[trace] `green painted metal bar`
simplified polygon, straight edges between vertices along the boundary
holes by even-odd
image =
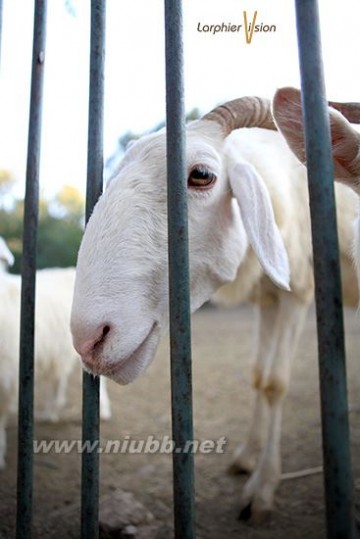
[[[35,0],[31,89],[26,176],[26,188],[24,212],[23,237],[21,306],[19,390],[18,441],[17,504],[17,521],[16,534],[17,538],[30,538],[32,533],[33,467],[33,436],[34,426],[33,411],[34,389],[34,338],[36,259],[39,189],[39,177],[42,107],[45,49],[47,0]]]
[[[87,185],[86,204],[86,220],[87,222],[102,191],[103,179],[103,117],[104,83],[105,43],[105,14],[106,0],[91,0],[91,32],[90,55],[89,104]],[[99,534],[99,518],[98,514],[99,492],[99,457],[96,443],[99,439],[99,378],[84,372],[83,377],[83,429],[82,434],[83,442],[90,442],[90,447],[94,447],[94,451],[82,453],[82,483],[81,506],[81,538],[86,539],[96,539]]]
[[[327,537],[331,539],[347,539],[356,538],[353,499],[346,377],[346,367],[339,256],[336,222],[333,166],[331,152],[331,141],[323,72],[318,7],[316,0],[296,0],[296,11],[300,66],[302,83],[303,108],[313,241],[320,379],[325,492],[327,523]]]
[[[171,366],[172,410],[172,426],[175,449],[173,455],[174,507],[175,535],[176,539],[189,539],[195,537],[194,479],[193,453],[183,451],[187,443],[193,439],[192,406],[191,345],[190,299],[187,206],[187,182],[185,160],[185,130],[182,29],[182,2],[177,0],[165,0],[166,87],[167,137],[168,212],[169,285]]]

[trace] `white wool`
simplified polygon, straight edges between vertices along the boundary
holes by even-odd
[[[188,193],[191,311],[195,310],[215,294],[216,302],[236,304],[248,299],[256,304],[257,318],[255,329],[253,383],[256,390],[256,401],[248,439],[235,453],[234,467],[253,472],[245,486],[239,503],[243,509],[250,507],[254,518],[260,518],[273,509],[275,491],[281,477],[281,420],[284,400],[290,383],[291,362],[313,295],[313,265],[306,174],[305,168],[294,156],[280,133],[258,128],[242,128],[222,139],[223,131],[217,123],[206,118],[187,126],[186,167],[190,180],[194,169],[201,178],[202,170],[215,180],[204,190],[190,181]],[[86,228],[79,253],[71,323],[74,343],[87,370],[96,374],[103,374],[122,384],[129,383],[145,370],[154,358],[161,335],[168,327],[168,273],[166,177],[166,141],[164,131],[139,140],[130,148],[107,189],[97,204]],[[353,241],[352,224],[356,214],[357,198],[351,190],[337,186],[339,232],[346,302],[354,305],[359,301],[351,256]]]
[[[165,133],[157,133],[136,142],[131,148],[117,174],[98,202],[88,223],[79,252],[73,307],[72,324],[74,343],[83,359],[96,348],[96,355],[100,349],[103,328],[109,328],[97,368],[84,360],[85,366],[92,372],[106,374],[121,383],[127,383],[147,367],[153,357],[161,333],[167,329],[168,315],[166,171],[165,160]],[[195,189],[189,190],[189,223],[191,302],[192,312],[200,307],[222,283],[232,281],[250,243],[245,225],[250,219],[241,218],[238,205],[233,203],[227,167],[219,137],[210,138],[208,131],[214,129],[210,121],[191,124],[188,134],[186,159],[188,175],[195,166],[208,170],[218,179],[211,190],[200,192]],[[264,203],[270,227],[267,232],[271,238],[276,227],[266,188],[259,185],[256,191]],[[271,269],[273,262],[266,251],[267,242],[259,230],[253,229],[253,239],[263,256],[262,262]],[[279,245],[280,258],[287,259],[283,245]],[[126,363],[126,373],[121,371],[121,365]],[[149,336],[145,346],[139,349]],[[129,372],[132,364],[134,372]]]
[[[36,415],[39,419],[54,421],[59,420],[59,413],[65,402],[65,395],[68,378],[78,361],[78,356],[73,347],[70,329],[70,312],[75,276],[75,268],[49,269],[38,270],[36,274],[35,349],[35,388],[38,398],[39,409]],[[17,410],[18,396],[18,374],[20,323],[21,277],[3,272],[0,275],[0,348],[1,352],[0,363],[0,467],[4,466],[5,446],[5,428],[8,414]],[[110,405],[104,384],[102,382],[101,403],[102,418],[110,417]]]
[[[282,136],[277,132],[254,128],[238,130],[230,135],[227,142],[233,150],[237,147],[245,159],[254,165],[265,183],[270,194],[276,220],[285,244],[289,261],[291,278],[290,283],[291,290],[301,301],[308,302],[313,296],[314,285],[313,278],[313,257],[311,239],[310,218],[306,168],[299,163],[291,154]],[[220,288],[213,297],[213,302],[225,305],[236,305],[244,301],[261,302],[275,301],[281,290],[274,286],[264,274],[250,246],[238,270],[236,280]],[[358,295],[352,260],[352,251],[354,243],[353,224],[357,214],[357,198],[350,189],[341,185],[336,185],[337,216],[341,265],[344,277],[343,281],[344,301],[349,306],[357,306]],[[281,161],[281,167],[277,166]]]

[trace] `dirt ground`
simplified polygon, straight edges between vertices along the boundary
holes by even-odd
[[[202,539],[242,538],[257,539],[299,538],[320,539],[325,537],[323,490],[323,478],[321,473],[298,479],[284,480],[277,491],[277,510],[269,524],[256,528],[237,520],[239,495],[246,476],[229,476],[226,472],[234,449],[246,436],[253,400],[250,379],[252,308],[247,306],[232,310],[205,308],[193,317],[193,361],[195,438],[202,440],[215,440],[224,435],[229,441],[223,454],[199,454],[195,456],[197,538]],[[284,473],[321,465],[321,435],[320,430],[315,318],[312,309],[294,361],[292,382],[284,413],[282,448]],[[102,423],[101,440],[117,440],[129,436],[133,439],[143,439],[151,434],[156,438],[171,434],[170,411],[168,348],[167,340],[162,343],[156,359],[147,374],[130,386],[124,387],[109,384],[113,413],[112,420]],[[79,538],[80,455],[73,451],[69,454],[40,454],[35,456],[34,538]],[[172,469],[171,456],[162,454],[108,454],[101,456],[101,496],[109,495],[118,488],[129,491],[153,513],[159,526],[157,538],[172,538]],[[359,356],[360,344],[359,317],[349,309],[345,314],[347,347],[350,414],[352,433],[352,457],[357,504],[360,500],[360,365]],[[8,430],[8,464],[5,471],[0,472],[0,538],[14,537],[16,502],[16,427],[14,419]],[[80,377],[75,374],[69,392],[69,401],[64,412],[64,420],[57,424],[40,424],[36,426],[36,439],[63,439],[75,440],[81,438],[80,410]]]

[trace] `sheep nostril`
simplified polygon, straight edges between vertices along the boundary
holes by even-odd
[[[110,327],[109,325],[105,325],[102,329],[101,335],[98,338],[93,344],[93,351],[95,351],[99,346],[103,344],[106,338],[106,337],[110,331]]]
[[[88,361],[92,361],[95,356],[108,337],[109,333],[111,333],[111,324],[105,324],[99,326],[94,330],[90,332],[84,336],[80,335],[78,339],[74,338],[74,348],[82,358],[87,358]]]
[[[103,340],[110,331],[110,327],[109,325],[105,325],[103,329]]]

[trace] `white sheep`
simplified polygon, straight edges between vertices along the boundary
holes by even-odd
[[[36,388],[41,401],[36,416],[39,420],[57,421],[62,407],[65,403],[66,391],[68,379],[79,358],[73,348],[70,330],[70,314],[75,275],[75,268],[51,269],[38,270],[36,276],[35,360]],[[1,272],[0,277],[0,348],[1,352],[0,363],[0,468],[5,467],[6,439],[6,425],[9,414],[17,409],[18,395],[18,373],[21,283],[20,276]],[[111,415],[110,402],[107,394],[105,382],[101,382],[100,412],[102,419],[108,419]]]
[[[186,163],[187,167],[191,290],[191,308],[194,312],[225,283],[230,283],[217,294],[217,300],[237,302],[251,300],[257,304],[258,318],[254,374],[254,386],[257,392],[253,422],[246,443],[237,450],[233,465],[238,469],[253,471],[244,488],[240,503],[243,517],[251,512],[253,520],[262,520],[273,508],[274,494],[281,472],[280,445],[282,407],[289,385],[291,360],[313,294],[312,256],[305,168],[298,163],[274,125],[269,101],[257,98],[242,98],[223,105],[187,127]],[[74,345],[82,358],[84,368],[90,372],[105,375],[122,384],[130,382],[146,369],[154,357],[161,335],[168,327],[167,215],[166,196],[166,134],[162,131],[141,139],[132,145],[96,206],[87,226],[79,252],[71,323]],[[351,225],[356,209],[356,198],[350,190],[338,185],[339,218],[342,261],[348,275],[347,284],[353,279],[356,284],[349,254],[351,247]]]

